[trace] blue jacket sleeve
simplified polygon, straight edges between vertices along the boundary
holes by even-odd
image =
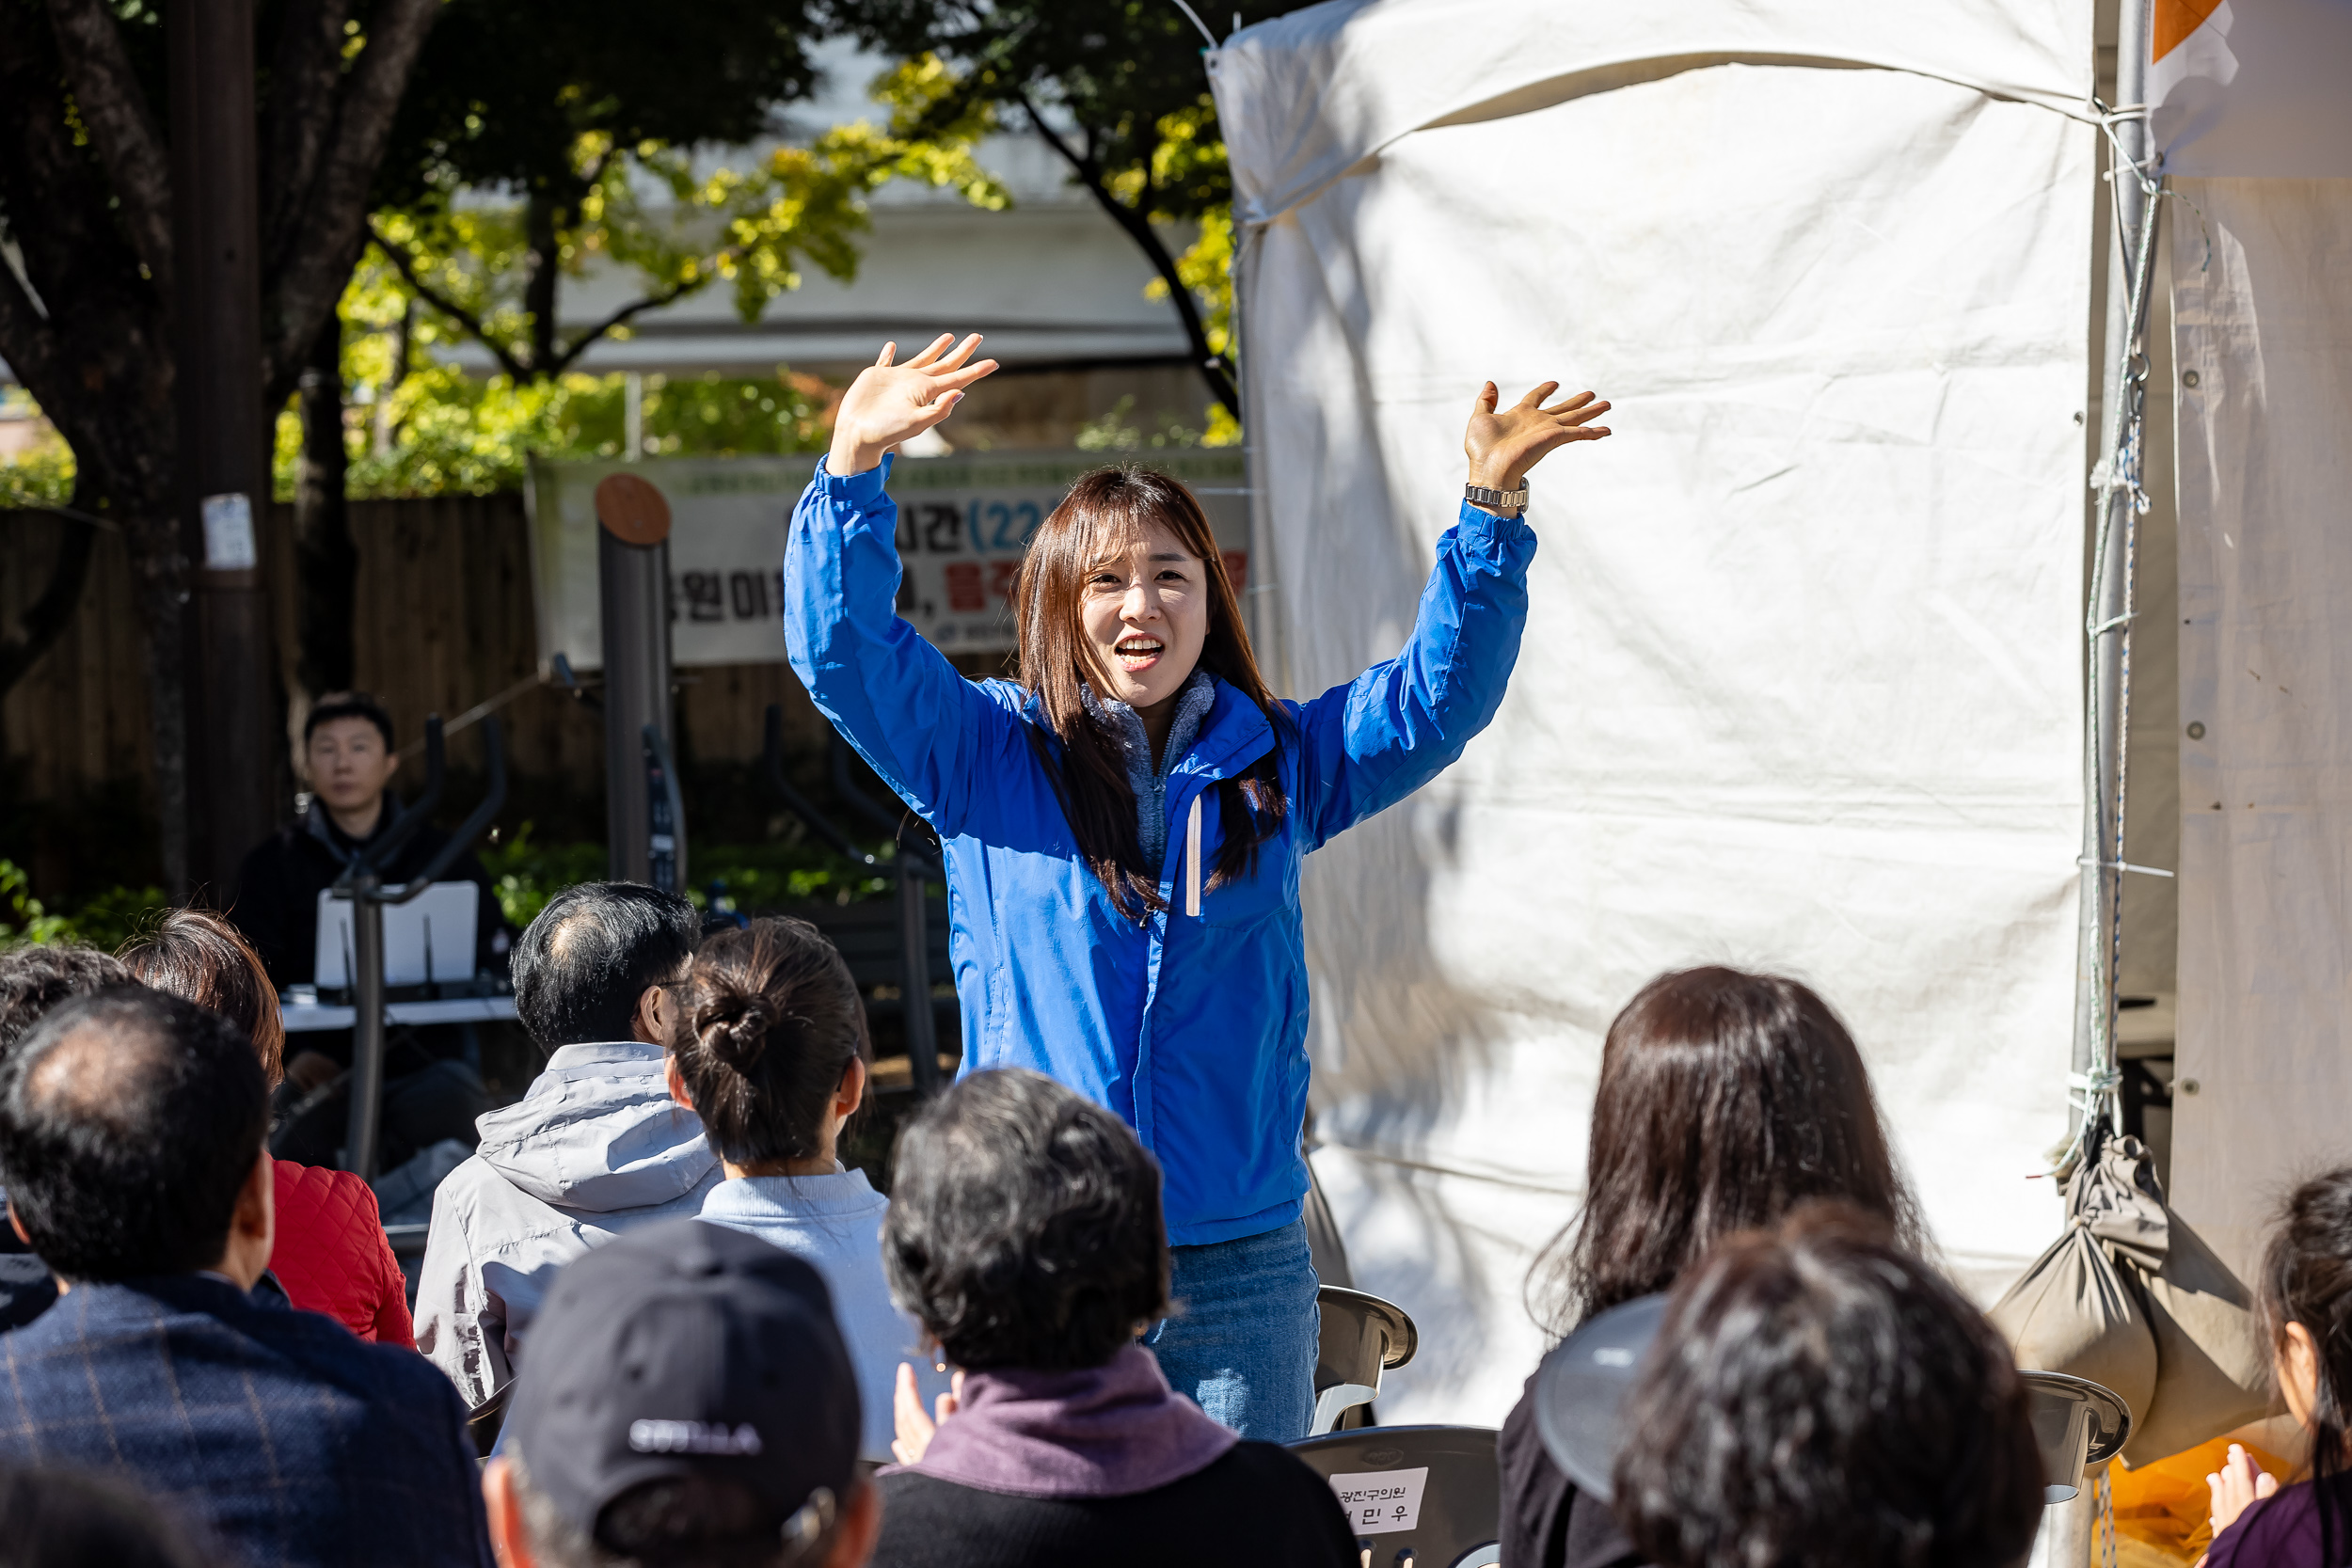
[[[1535,534],[1521,518],[1502,518],[1464,502],[1459,519],[1438,542],[1436,568],[1423,590],[1412,633],[1399,656],[1301,705],[1300,808],[1309,848],[1405,798],[1440,773],[1494,718],[1519,649],[1527,613],[1526,576],[1535,551]]]
[[[884,492],[891,458],[875,469],[847,478],[832,476],[820,462],[791,519],[783,570],[785,630],[790,664],[820,710],[890,786],[944,836],[961,833],[985,770],[1021,744],[1021,721],[970,681],[895,611],[902,568],[895,544],[897,508]]]

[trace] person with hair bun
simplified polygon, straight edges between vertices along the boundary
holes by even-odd
[[[331,1317],[362,1339],[411,1348],[412,1327],[404,1276],[382,1227],[373,1189],[358,1174],[274,1159],[275,1243],[267,1266],[294,1307]],[[171,993],[230,1019],[251,1041],[273,1094],[282,1082],[285,1032],[276,991],[259,956],[227,919],[204,910],[174,908],[119,955],[134,978],[151,990]]]
[[[857,1372],[862,1414],[861,1457],[881,1463],[890,1457],[896,1370],[917,1348],[916,1327],[892,1305],[882,1263],[882,1229],[890,1206],[861,1171],[846,1167],[836,1156],[840,1129],[860,1107],[866,1083],[864,1006],[838,950],[813,925],[791,918],[763,918],[707,939],[676,986],[667,1069],[671,1097],[696,1115],[724,1176],[705,1197],[700,1218],[764,1239],[816,1267],[831,1290],[837,1319]]]
[[[784,563],[785,630],[791,663],[819,710],[943,841],[965,1072],[1011,1066],[1041,1071],[1122,1117],[1163,1168],[1177,1313],[1158,1320],[1146,1340],[1174,1386],[1247,1437],[1303,1437],[1313,1413],[1319,1289],[1303,1220],[1310,990],[1299,892],[1304,856],[1433,781],[1496,715],[1520,644],[1536,535],[1525,517],[1528,470],[1555,448],[1607,436],[1606,403],[1544,382],[1509,405],[1486,381],[1468,410],[1463,494],[1424,497],[1413,530],[1442,525],[1412,631],[1393,657],[1304,702],[1277,696],[1256,661],[1232,572],[1198,498],[1173,476],[1125,466],[1082,475],[1025,545],[1013,602],[1019,679],[971,682],[898,615],[898,511],[884,491],[893,449],[940,423],[995,362],[973,359],[978,337],[942,337],[901,365],[888,344],[843,397],[829,451],[793,513]]]

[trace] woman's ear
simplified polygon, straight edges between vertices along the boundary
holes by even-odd
[[[666,1059],[665,1080],[669,1097],[677,1104],[691,1111],[695,1109],[684,1081],[677,1057],[674,1053]]]
[[[2319,1402],[2319,1364],[2315,1342],[2310,1329],[2299,1322],[2285,1323],[2278,1351],[2275,1374],[2290,1414],[2299,1425],[2308,1428]]]
[[[837,1088],[832,1109],[834,1116],[844,1120],[855,1113],[862,1103],[868,1080],[868,1070],[863,1059],[853,1056],[845,1069]]]

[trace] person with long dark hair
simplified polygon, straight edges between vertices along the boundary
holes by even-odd
[[[1706,967],[1664,974],[1649,982],[1613,1021],[1605,1038],[1588,1143],[1586,1202],[1545,1250],[1531,1279],[1532,1307],[1555,1337],[1611,1307],[1668,1291],[1716,1242],[1735,1232],[1772,1228],[1806,1200],[1839,1199],[1883,1222],[1907,1247],[1921,1239],[1916,1205],[1893,1159],[1863,1061],[1848,1030],[1818,993],[1788,977]],[[1534,1377],[1499,1437],[1502,1480],[1502,1559],[1505,1568],[1625,1568],[1644,1560],[1601,1500],[1581,1494],[1546,1453],[1536,1424]]]
[[[2284,1405],[2310,1442],[2309,1475],[2282,1487],[2279,1478],[2263,1472],[2242,1447],[2232,1444],[2223,1469],[2208,1478],[2214,1539],[2205,1568],[2333,1568],[2352,1558],[2352,1166],[2304,1182],[2288,1197],[2262,1260],[2258,1290],[2261,1316],[2272,1350],[2274,1381]]]
[[[1162,1164],[1180,1317],[1162,1320],[1148,1338],[1171,1383],[1247,1436],[1301,1436],[1311,1414],[1317,1290],[1303,1226],[1308,994],[1298,894],[1302,856],[1433,779],[1494,716],[1520,643],[1535,536],[1523,518],[1526,471],[1555,447],[1609,434],[1591,420],[1609,407],[1585,392],[1547,407],[1553,382],[1505,406],[1489,382],[1474,400],[1465,441],[1470,481],[1402,653],[1304,704],[1276,697],[1257,666],[1219,547],[1195,497],[1173,478],[1136,468],[1106,468],[1081,478],[1030,542],[1018,581],[1019,681],[969,682],[897,615],[896,508],[884,493],[891,450],[941,421],[993,361],[970,362],[978,340],[941,338],[902,367],[887,346],[844,397],[829,453],[794,513],[785,562],[786,633],[792,663],[819,709],[945,842],[965,1070],[1011,1065],[1037,1069],[1120,1115]]]

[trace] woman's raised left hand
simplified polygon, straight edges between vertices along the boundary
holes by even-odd
[[[1589,423],[1613,406],[1587,390],[1547,407],[1543,401],[1558,390],[1559,382],[1542,383],[1511,406],[1499,406],[1499,388],[1487,381],[1475,400],[1463,445],[1470,461],[1469,483],[1506,491],[1518,489],[1528,472],[1548,451],[1573,441],[1602,439],[1612,434],[1609,428]]]

